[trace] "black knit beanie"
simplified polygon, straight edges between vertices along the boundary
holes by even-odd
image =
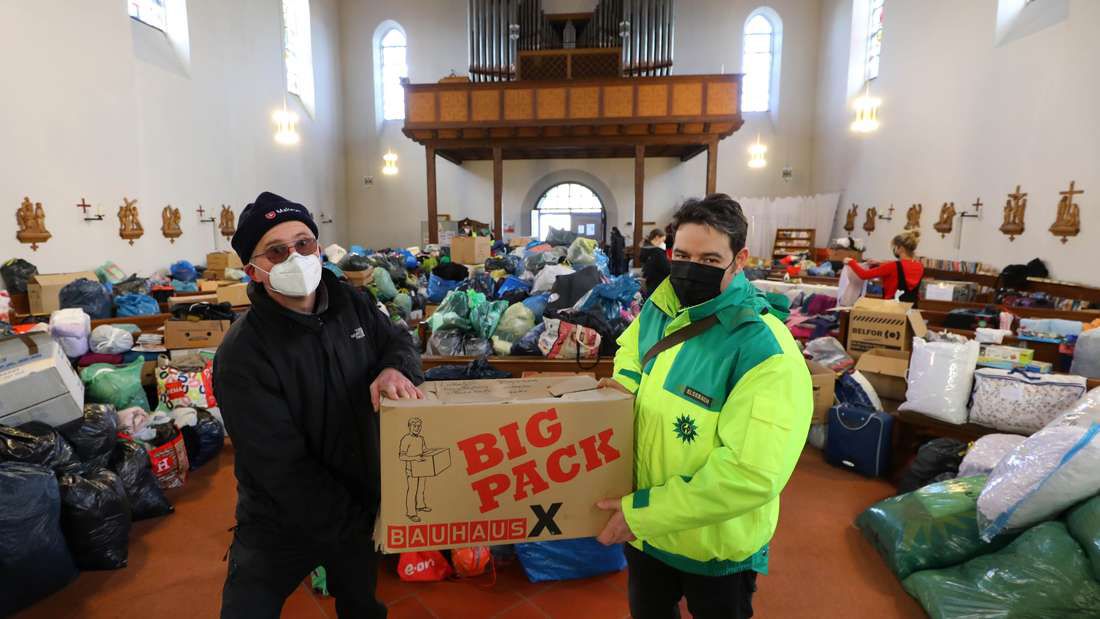
[[[267,231],[280,224],[290,221],[301,221],[317,236],[318,229],[310,213],[303,205],[292,202],[271,192],[263,192],[251,203],[246,206],[239,216],[236,231],[230,243],[243,264],[247,265],[251,260],[256,246]]]

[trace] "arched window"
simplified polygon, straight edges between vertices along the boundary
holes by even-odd
[[[869,81],[878,77],[884,24],[884,0],[869,0],[869,13],[868,32],[866,48],[865,79]]]
[[[545,240],[552,228],[572,231],[579,235],[604,242],[605,217],[604,205],[595,192],[587,186],[573,182],[564,182],[552,186],[542,194],[531,213],[531,231],[538,239]]]
[[[284,23],[284,54],[288,92],[299,96],[303,103],[312,113],[314,98],[314,83],[311,41],[310,9],[309,0],[282,0]]]
[[[773,10],[763,7],[750,14],[744,28],[742,70],[743,74],[742,112],[760,112],[770,110],[774,104],[781,42],[781,24],[777,14]]]
[[[391,27],[379,40],[378,49],[381,105],[384,120],[403,120],[405,115],[404,102],[404,94],[401,84],[401,79],[407,77],[408,71],[406,56],[407,48],[406,36],[402,30],[396,27]]]

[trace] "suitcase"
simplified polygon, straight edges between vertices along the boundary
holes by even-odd
[[[835,466],[854,471],[869,477],[879,477],[887,475],[890,467],[892,439],[893,417],[884,412],[849,404],[841,404],[831,408],[828,413],[826,446],[825,451],[826,461]]]

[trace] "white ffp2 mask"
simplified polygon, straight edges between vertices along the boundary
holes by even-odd
[[[288,297],[304,297],[314,292],[320,283],[323,269],[319,257],[315,255],[304,256],[293,252],[286,260],[276,265],[269,271],[265,271],[254,264],[254,267],[266,273],[269,279],[269,286],[277,292]]]

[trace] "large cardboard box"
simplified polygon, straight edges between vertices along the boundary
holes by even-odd
[[[828,410],[833,406],[835,398],[835,384],[837,375],[831,369],[813,361],[807,360],[806,362],[810,372],[812,381],[814,406],[812,418],[812,423],[824,423],[827,418]]]
[[[869,298],[864,297],[859,299],[851,310],[848,329],[847,351],[853,358],[857,358],[866,351],[876,348],[905,351],[911,350],[912,337],[923,337],[927,331],[924,320],[919,311],[910,304],[889,300]]]
[[[170,320],[165,323],[165,335],[164,339],[166,348],[171,349],[215,348],[220,344],[230,326],[230,322],[213,320],[201,321],[179,320]]]
[[[207,269],[225,270],[226,269],[243,269],[242,263],[239,257],[235,252],[225,251],[213,252],[207,254]]]
[[[38,274],[31,278],[27,286],[30,314],[35,315],[48,315],[60,308],[59,293],[64,286],[78,279],[84,278],[95,282],[99,281],[97,276],[93,271],[51,274]]]
[[[456,263],[468,265],[483,264],[491,255],[492,241],[489,237],[483,236],[476,237],[456,236],[451,240],[451,260]]]
[[[240,283],[232,283],[218,287],[216,291],[217,295],[217,303],[223,303],[228,302],[232,306],[236,307],[241,306],[247,306],[251,304],[250,300],[247,294],[247,288],[248,284]]]
[[[426,400],[383,400],[381,414],[382,498],[375,539],[386,553],[596,536],[608,522],[609,514],[594,507],[599,499],[631,493],[633,472],[633,397],[612,389],[596,389],[596,380],[586,377],[429,382],[422,385]]]
[[[910,352],[882,349],[872,349],[861,355],[856,365],[856,369],[861,372],[874,388],[879,397],[883,402],[885,408],[889,409],[906,400],[907,380]]]
[[[83,383],[73,370],[61,347],[46,332],[0,338],[0,425],[16,426],[31,421],[38,421],[56,426],[81,417],[84,397]]]

